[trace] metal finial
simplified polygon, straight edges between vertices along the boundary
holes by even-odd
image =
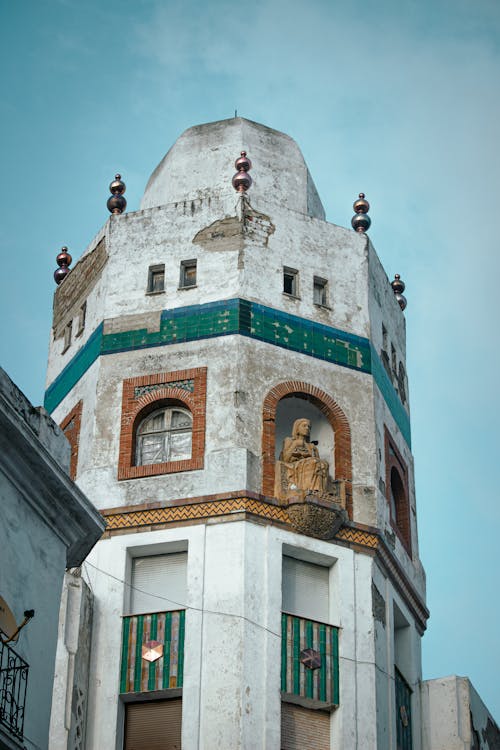
[[[235,168],[239,171],[232,177],[232,184],[235,190],[240,193],[246,192],[250,187],[252,183],[252,179],[248,173],[248,171],[252,168],[252,164],[250,160],[247,156],[246,151],[242,151],[240,157],[235,162]]]
[[[404,311],[407,305],[407,301],[403,293],[405,289],[405,283],[401,279],[399,274],[395,274],[394,280],[390,283],[394,292],[396,299],[402,311]]]
[[[353,204],[353,208],[356,214],[352,217],[351,224],[354,230],[360,233],[365,233],[369,228],[371,224],[371,220],[367,213],[370,209],[370,205],[366,199],[364,193],[359,193],[358,199]]]
[[[59,285],[71,271],[69,267],[72,261],[72,256],[70,255],[66,246],[63,246],[60,253],[56,256],[56,261],[59,267],[54,273],[54,279],[57,285]]]
[[[127,202],[123,195],[126,189],[126,184],[121,180],[121,175],[117,173],[114,180],[110,184],[109,189],[112,194],[107,201],[107,209],[113,214],[120,214],[126,209]]]

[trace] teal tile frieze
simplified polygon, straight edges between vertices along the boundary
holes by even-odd
[[[410,445],[410,428],[408,416],[376,352],[368,339],[243,299],[232,299],[162,311],[159,331],[152,332],[142,329],[104,334],[102,323],[48,388],[45,395],[45,408],[52,412],[100,354],[104,355],[157,346],[161,346],[235,334],[242,335],[309,356],[362,372],[372,374],[405,439]]]

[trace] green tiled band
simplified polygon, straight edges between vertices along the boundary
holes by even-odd
[[[368,339],[243,299],[232,299],[162,311],[159,332],[148,332],[146,328],[103,335],[102,323],[48,388],[45,395],[45,407],[49,412],[54,410],[76,383],[99,356],[150,347],[161,346],[234,334],[242,335],[309,356],[362,372],[372,374],[394,418],[406,440],[410,446],[410,429],[409,418],[376,352]]]

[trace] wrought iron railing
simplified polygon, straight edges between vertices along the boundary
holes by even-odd
[[[29,666],[9,645],[4,643],[0,637],[0,724],[4,727],[15,737],[22,740],[23,736],[26,691]]]
[[[337,706],[339,702],[339,673],[338,628],[330,625],[283,613],[282,620],[281,690],[284,695],[296,696],[320,702],[329,707]]]
[[[185,616],[185,610],[127,616],[123,617],[121,666],[120,675],[120,693],[149,691],[183,687],[183,679]]]

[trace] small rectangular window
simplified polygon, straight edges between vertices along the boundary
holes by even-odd
[[[287,267],[283,267],[283,293],[291,296],[298,297],[298,270]]]
[[[313,285],[313,298],[314,304],[321,306],[328,306],[328,299],[327,292],[328,284],[327,280],[316,276],[315,275]]]
[[[77,336],[81,335],[85,327],[86,317],[86,310],[87,304],[85,301],[81,306],[79,310],[78,319],[78,323]]]
[[[183,288],[196,286],[197,280],[197,260],[186,260],[181,262],[180,277],[180,282],[179,284],[180,288]]]
[[[66,326],[64,330],[64,340],[63,353],[70,347],[72,338],[72,319]]]
[[[165,267],[164,264],[149,266],[148,277],[148,281],[147,294],[154,294],[164,292],[165,286]]]

